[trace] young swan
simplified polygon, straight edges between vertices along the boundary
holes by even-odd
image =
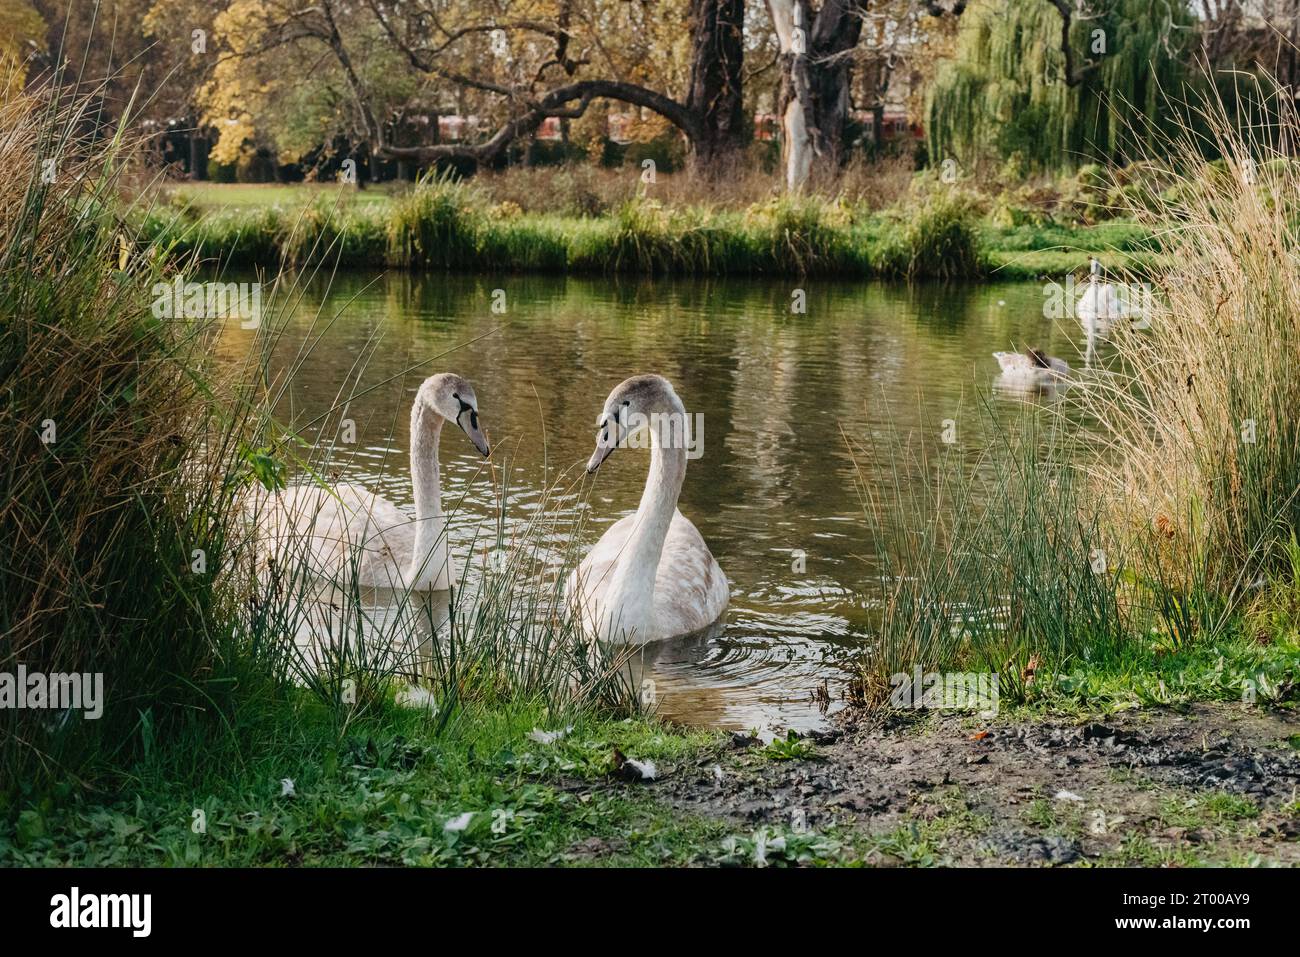
[[[1090,260],[1090,271],[1089,280],[1084,292],[1076,304],[1076,316],[1086,333],[1107,336],[1111,323],[1127,316],[1127,311],[1114,286],[1101,280],[1101,265],[1095,257]]]
[[[1070,367],[1064,360],[1049,356],[1038,349],[1030,348],[1026,354],[1003,352],[992,353],[1001,367],[1004,383],[1015,385],[1052,385],[1070,374]]]
[[[565,592],[576,605],[586,628],[594,637],[643,644],[701,631],[720,619],[729,599],[728,581],[695,526],[675,508],[686,471],[687,418],[684,406],[667,380],[655,374],[628,378],[610,393],[600,417],[596,450],[586,465],[590,475],[630,436],[647,429],[651,449],[650,470],[637,512],[619,520],[605,533],[569,578]]]
[[[360,485],[344,483],[325,488],[318,485],[296,486],[254,505],[258,534],[268,545],[272,556],[283,565],[306,561],[315,576],[350,581],[355,567],[356,583],[365,587],[443,591],[459,580],[455,563],[448,551],[441,500],[438,457],[440,434],[444,422],[451,422],[464,431],[479,452],[487,456],[490,450],[479,423],[477,398],[469,382],[456,374],[443,373],[428,378],[419,388],[410,413],[410,460],[416,517],[415,521],[386,499]]]

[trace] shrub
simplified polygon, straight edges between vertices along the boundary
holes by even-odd
[[[396,265],[419,268],[449,268],[457,266],[473,267],[480,232],[486,219],[486,201],[479,191],[450,175],[423,178],[415,190],[393,201],[387,229],[389,261]]]
[[[0,709],[0,781],[38,788],[43,773],[93,760],[128,759],[195,713],[228,701],[235,685],[255,672],[238,672],[220,576],[226,562],[231,494],[212,386],[204,377],[205,335],[192,323],[153,314],[153,284],[170,279],[156,250],[140,248],[117,209],[117,181],[130,150],[119,135],[93,145],[73,133],[92,121],[85,101],[71,106],[24,96],[0,102],[0,162],[15,174],[4,181],[0,217],[0,387],[7,400],[1,422],[7,463],[0,476],[0,672],[13,674],[20,664],[35,672],[100,673],[104,683],[104,714],[93,722],[76,713]],[[61,143],[56,181],[42,184],[39,163]]]

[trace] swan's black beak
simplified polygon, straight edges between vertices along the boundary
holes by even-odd
[[[466,433],[478,451],[485,457],[490,456],[490,447],[485,437],[479,427],[474,427],[465,429]]]
[[[599,424],[601,430],[597,437],[597,445],[587,464],[586,469],[587,474],[594,474],[599,467],[618,445],[618,432],[620,428],[618,415],[602,415],[602,420]]]
[[[599,441],[597,447],[590,458],[587,464],[586,469],[587,474],[594,474],[606,458],[613,452],[616,447],[613,443],[607,445]]]
[[[481,429],[476,410],[475,410],[461,399],[461,409],[457,417],[456,422],[469,438],[479,452],[485,457],[490,456],[490,447]]]

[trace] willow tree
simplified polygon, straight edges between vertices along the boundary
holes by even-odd
[[[929,96],[927,126],[932,163],[951,158],[967,165],[981,157],[1007,157],[1017,152],[1030,167],[1060,168],[1087,161],[1124,162],[1151,153],[1161,134],[1179,115],[1174,105],[1186,98],[1192,74],[1188,66],[1197,28],[1184,3],[1158,0],[976,0],[962,18],[954,58],[940,66]]]

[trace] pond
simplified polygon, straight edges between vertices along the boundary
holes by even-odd
[[[727,728],[816,726],[825,713],[812,694],[825,682],[835,709],[854,653],[865,641],[868,611],[860,586],[868,573],[871,543],[855,479],[883,481],[870,462],[854,461],[844,436],[865,442],[896,429],[937,439],[943,420],[972,421],[977,389],[987,393],[999,370],[991,352],[1038,346],[1075,364],[1081,349],[1077,324],[1043,319],[1044,290],[1037,284],[914,286],[832,282],[635,280],[350,273],[304,283],[273,353],[272,368],[299,365],[280,412],[285,421],[306,424],[351,393],[348,415],[356,424],[356,442],[338,462],[347,479],[372,487],[406,510],[413,508],[407,452],[409,404],[425,375],[455,371],[472,380],[496,461],[510,462],[508,514],[523,517],[549,481],[572,490],[550,504],[586,511],[583,550],[612,522],[636,509],[649,455],[632,449],[612,457],[593,479],[579,479],[594,446],[597,416],[609,391],[628,375],[652,371],[666,376],[703,427],[701,457],[690,462],[678,508],[696,524],[731,582],[731,602],[721,634],[658,649],[647,666],[656,684],[660,714],[682,722]],[[459,432],[445,432],[441,455],[445,502],[456,504],[449,528],[453,551],[462,556],[471,541],[492,529],[496,506],[479,457]],[[219,344],[221,357],[233,363],[246,357],[254,334],[229,323]]]

